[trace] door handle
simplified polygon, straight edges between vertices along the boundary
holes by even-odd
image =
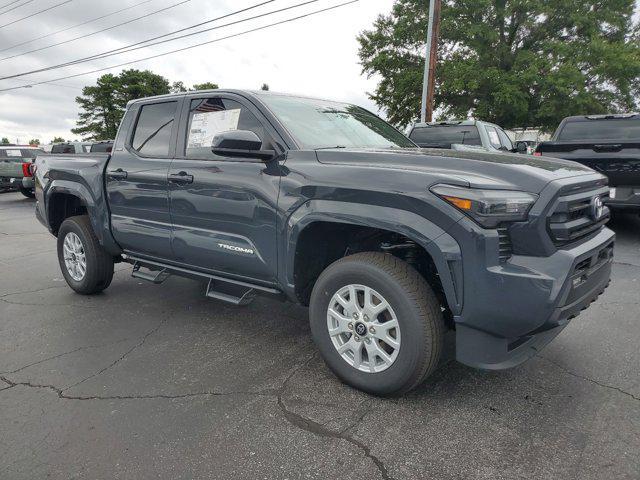
[[[117,169],[112,171],[107,172],[108,179],[109,178],[115,180],[123,180],[127,178],[128,174],[128,172],[120,168]]]
[[[194,179],[194,176],[187,173],[187,172],[182,171],[177,174],[170,174],[168,177],[169,182],[179,184],[188,184],[193,183]]]

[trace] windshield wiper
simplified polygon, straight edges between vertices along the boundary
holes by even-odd
[[[347,148],[346,146],[342,145],[336,145],[338,146],[334,146],[320,147],[313,150],[319,151],[317,150],[335,149],[343,149]]]

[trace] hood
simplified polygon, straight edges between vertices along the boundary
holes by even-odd
[[[456,151],[440,149],[328,149],[316,151],[319,162],[329,164],[339,164],[396,170],[406,170],[419,172],[433,177],[429,184],[443,183],[443,182],[477,188],[491,188],[521,190],[538,194],[551,181],[564,178],[588,175],[593,175],[596,171],[577,163],[564,160],[518,154],[494,153],[479,151]]]

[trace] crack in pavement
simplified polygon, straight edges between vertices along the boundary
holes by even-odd
[[[100,375],[106,371],[113,367],[123,360],[131,353],[140,347],[146,342],[148,338],[154,334],[167,322],[168,316],[164,316],[166,317],[158,323],[158,325],[146,333],[139,342],[126,351],[124,354],[109,365],[70,386],[64,388],[63,391],[69,390],[70,389],[81,384],[90,379]]]
[[[277,397],[277,403],[285,418],[291,425],[320,437],[333,439],[344,440],[355,446],[362,451],[366,458],[370,459],[374,464],[384,480],[393,480],[389,473],[385,463],[378,457],[371,452],[371,448],[361,441],[346,433],[349,430],[353,428],[365,417],[367,412],[365,411],[355,423],[340,431],[336,432],[327,428],[323,425],[299,414],[294,412],[287,407],[282,397],[286,391],[288,383],[296,373],[307,365],[314,359],[316,354],[314,353],[311,357],[304,362],[299,368],[294,370],[285,380],[279,390]]]
[[[84,346],[65,352],[52,356],[48,357],[32,363],[23,366],[11,371],[0,372],[0,374],[14,374],[32,366],[47,362],[51,360],[75,353],[81,351],[91,349],[101,348],[122,343],[129,339],[123,339],[114,342],[110,342],[105,344]]]
[[[582,375],[576,373],[568,369],[562,365],[548,358],[538,354],[537,356],[542,359],[553,365],[560,370],[572,376],[594,384],[604,388],[616,391],[625,395],[632,398],[637,401],[640,401],[640,397],[637,396],[618,387],[602,383],[598,381]]]

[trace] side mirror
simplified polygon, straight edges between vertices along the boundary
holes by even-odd
[[[275,150],[262,150],[262,141],[255,132],[246,130],[232,130],[219,133],[212,139],[212,152],[217,155],[238,158],[253,158],[265,161],[273,159],[276,155]]]
[[[516,149],[517,153],[524,154],[528,153],[528,146],[526,142],[522,141],[518,141],[517,143],[516,141]]]

